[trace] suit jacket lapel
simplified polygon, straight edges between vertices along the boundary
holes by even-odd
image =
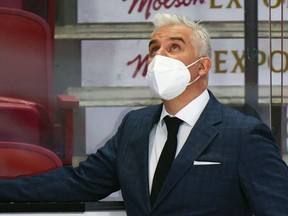
[[[221,121],[221,107],[220,103],[216,100],[214,96],[210,93],[210,99],[202,114],[190,133],[184,146],[175,159],[173,163],[170,171],[167,176],[162,189],[156,202],[155,206],[165,198],[190,166],[192,166],[194,162],[199,156],[211,143],[213,139],[217,136],[218,132],[213,126]]]
[[[138,120],[141,122],[142,126],[142,130],[141,130],[137,146],[136,153],[138,159],[139,157],[139,165],[138,169],[140,170],[140,175],[139,176],[141,184],[140,187],[136,189],[141,191],[139,191],[139,195],[141,195],[143,199],[143,203],[146,204],[147,208],[151,208],[150,202],[149,181],[149,172],[148,168],[149,162],[148,163],[149,155],[149,136],[152,129],[154,125],[158,123],[162,109],[162,105],[158,105],[160,106],[155,106],[155,110],[150,110],[150,115],[145,115],[144,119]]]

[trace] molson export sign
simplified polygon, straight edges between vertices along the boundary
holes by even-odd
[[[196,20],[213,21],[229,21],[244,20],[244,0],[115,0],[111,1],[103,0],[78,0],[78,23],[109,22],[137,22],[150,21],[156,13],[160,12],[180,14],[186,16],[188,16]],[[281,20],[281,8],[283,8],[284,16],[284,20],[287,20],[288,16],[287,9],[288,11],[288,0],[258,0],[258,8],[259,20],[269,20],[269,7],[271,7],[271,20]]]
[[[147,70],[148,50],[148,40],[88,40],[82,42],[82,86],[146,86],[145,78]],[[212,66],[209,77],[209,85],[234,86],[244,85],[245,60],[244,43],[244,39],[236,39],[212,39]],[[283,80],[285,85],[288,85],[288,39],[284,39],[283,43],[284,50],[281,51],[281,39],[273,39],[271,50],[268,45],[270,39],[263,39],[259,38],[258,65],[259,65],[258,74],[258,81],[259,85],[269,85],[271,76],[273,85],[280,85]]]
[[[103,0],[78,0],[78,23],[141,22],[146,22],[151,21],[155,14],[159,12],[175,13],[191,17],[196,20],[211,21],[243,21],[244,17],[244,0],[115,0],[111,1]],[[82,86],[142,86],[146,85],[145,77],[147,70],[147,64],[148,40],[91,40],[89,41],[82,41]],[[212,39],[213,55],[213,63],[209,78],[210,85],[233,86],[240,85],[244,85],[245,59],[244,52],[244,39],[232,38],[220,39]],[[269,85],[272,74],[272,84],[277,85],[281,84],[284,76],[284,84],[288,86],[288,39],[284,39],[283,43],[284,50],[281,51],[281,39],[273,39],[271,50],[269,46],[270,43],[268,39],[260,38],[259,41],[258,63],[259,67],[258,81],[259,85]],[[272,20],[280,20],[281,16],[281,11],[283,8],[284,20],[288,20],[288,0],[258,0],[258,16],[260,20],[269,20],[269,3],[271,7]]]

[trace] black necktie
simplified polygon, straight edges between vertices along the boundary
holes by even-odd
[[[177,135],[179,127],[182,122],[183,121],[175,117],[165,116],[165,118],[164,118],[168,133],[167,139],[165,143],[164,147],[162,151],[156,168],[153,180],[151,194],[151,201],[152,205],[154,204],[159,193],[161,189],[163,183],[175,157],[177,145]]]

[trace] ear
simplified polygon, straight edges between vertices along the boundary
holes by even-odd
[[[199,64],[199,75],[202,76],[208,75],[209,72],[211,67],[212,61],[209,57],[205,57],[199,62],[198,66]]]

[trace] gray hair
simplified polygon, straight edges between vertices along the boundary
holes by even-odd
[[[158,13],[153,20],[154,28],[153,34],[158,28],[169,25],[183,25],[188,27],[192,29],[191,42],[193,42],[193,46],[195,47],[196,45],[196,51],[199,57],[201,57],[206,56],[211,57],[211,44],[210,37],[206,28],[202,26],[199,22],[195,22],[191,19],[177,15],[173,14],[170,14]]]

